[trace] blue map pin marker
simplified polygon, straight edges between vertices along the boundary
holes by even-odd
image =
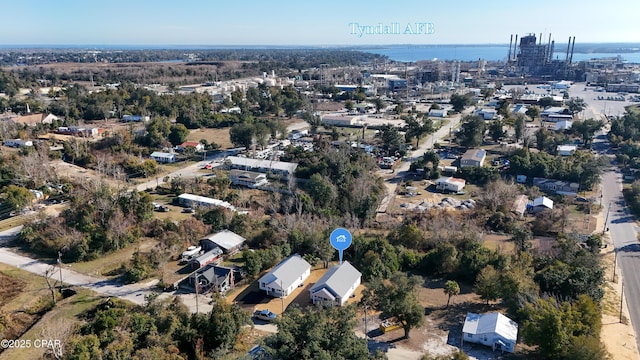
[[[330,241],[332,246],[339,251],[340,264],[342,264],[343,255],[343,251],[348,248],[351,244],[352,240],[352,236],[350,232],[346,229],[342,228],[337,228],[330,234]]]

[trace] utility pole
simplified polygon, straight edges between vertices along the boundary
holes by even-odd
[[[284,292],[282,280],[281,278],[280,282],[281,290],[280,294],[281,300],[281,314],[285,313],[284,312]]]
[[[196,298],[195,296],[196,304],[196,313],[199,313],[198,295],[198,285],[199,287],[198,278],[198,272],[196,272],[195,277],[195,286]]]
[[[611,199],[609,202],[607,214],[605,220],[603,227],[603,234],[605,233],[607,226],[608,220],[610,213],[612,201]]]
[[[61,290],[63,286],[62,273],[62,266],[61,255],[62,255],[61,251],[58,251],[58,257],[57,262],[59,267],[60,283],[60,288]]]
[[[622,311],[624,296],[624,282],[622,282],[621,298],[620,305],[620,311],[619,320],[621,324],[622,322]]]
[[[615,282],[616,280],[616,276],[617,258],[617,248],[616,250],[614,245],[614,258],[613,273],[613,277],[612,281]]]

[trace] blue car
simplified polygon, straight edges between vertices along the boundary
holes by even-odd
[[[257,310],[253,313],[253,317],[257,319],[270,322],[275,320],[278,316],[276,314],[268,310]]]

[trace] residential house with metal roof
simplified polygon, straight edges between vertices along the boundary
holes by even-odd
[[[460,159],[460,168],[469,167],[479,167],[483,166],[483,164],[486,158],[486,151],[483,149],[468,149],[463,155]]]
[[[299,255],[295,254],[284,260],[277,265],[269,272],[259,279],[259,288],[265,291],[268,295],[276,297],[286,297],[305,281],[310,276],[311,265]]]
[[[355,267],[346,261],[339,265],[336,265],[329,269],[313,286],[310,290],[310,298],[314,304],[332,305],[343,306],[361,283],[361,273]]]
[[[481,344],[492,347],[493,351],[498,350],[513,353],[517,342],[518,324],[512,320],[498,312],[492,312],[483,314],[468,313],[465,320],[463,328],[463,341]]]

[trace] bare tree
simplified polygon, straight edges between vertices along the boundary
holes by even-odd
[[[57,269],[53,266],[49,266],[45,271],[43,275],[44,278],[51,293],[53,305],[54,304],[55,306],[56,302],[56,286],[58,285],[58,281],[53,278],[55,274]]]

